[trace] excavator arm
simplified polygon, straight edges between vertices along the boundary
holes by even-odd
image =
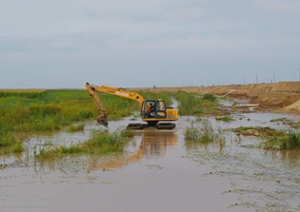
[[[144,99],[145,100],[143,96],[136,92],[131,91],[121,88],[116,88],[108,86],[103,85],[101,86],[96,86],[90,87],[93,89],[100,92],[113,95],[120,97],[121,97],[133,100],[139,103],[139,109],[141,110]],[[86,84],[89,85],[89,83]]]
[[[93,87],[88,83],[86,83],[86,87],[90,94],[90,95],[95,103],[100,114],[97,118],[97,121],[98,123],[107,127],[108,125],[107,117],[107,113],[100,98],[97,93],[94,87]]]
[[[143,96],[136,92],[130,91],[120,88],[116,88],[102,85],[103,86],[91,86],[87,81],[86,86],[87,90],[89,91],[90,95],[95,103],[100,114],[97,119],[98,123],[107,127],[108,125],[107,117],[107,113],[99,96],[97,93],[97,91],[104,93],[113,95],[133,100],[139,103],[139,108],[141,111],[144,100],[145,100]]]

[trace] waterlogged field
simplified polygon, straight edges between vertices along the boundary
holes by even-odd
[[[19,152],[23,152],[23,141],[30,135],[34,133],[47,132],[51,132],[56,131],[75,122],[91,119],[97,117],[98,112],[91,98],[86,90],[56,90],[34,91],[33,90],[15,91],[9,90],[11,91],[0,91],[0,153]],[[118,99],[112,96],[103,95],[102,98],[109,114],[109,120],[118,119],[130,115],[136,106],[135,103],[125,99]]]
[[[177,92],[160,94],[148,92],[142,94],[148,98],[165,98],[170,106],[176,98],[181,116],[174,130],[160,131],[153,129],[131,132],[124,130],[128,122],[141,122],[132,112],[137,108],[137,103],[105,95],[101,96],[110,116],[109,129],[96,124],[97,110],[87,92],[83,90],[54,90],[39,92],[42,96],[33,98],[16,96],[1,98],[1,107],[6,110],[5,116],[7,120],[17,111],[14,107],[23,105],[22,112],[28,117],[19,123],[14,122],[27,138],[17,137],[22,149],[20,154],[7,154],[9,146],[1,146],[0,173],[0,211],[126,211],[300,211],[299,162],[300,153],[297,145],[292,148],[284,148],[288,141],[295,145],[298,141],[300,117],[284,114],[260,113],[233,107],[234,103],[219,105],[213,95],[200,96],[194,93]],[[71,120],[58,122],[57,127],[44,131],[34,127],[24,130],[24,125],[33,124],[29,121],[34,117],[41,121],[58,115]],[[54,108],[51,113],[41,112],[43,107]],[[11,127],[10,133],[18,137],[18,131]],[[132,108],[129,112],[121,112],[125,104],[127,108]],[[90,115],[80,117],[83,112]],[[11,109],[14,113],[7,114]]]
[[[51,132],[59,130],[63,127],[72,125],[72,123],[97,118],[98,112],[94,103],[86,90],[0,90],[0,154],[14,152],[23,152],[23,141],[30,135],[34,133],[47,132]],[[136,102],[123,98],[105,94],[100,95],[107,112],[109,120],[118,120],[132,114],[139,107]],[[175,93],[163,92],[159,93],[149,92],[141,92],[141,94],[150,99],[164,99],[167,105],[172,105],[172,98],[178,98],[178,101],[186,102],[190,102],[189,106],[195,105],[202,101],[196,100],[195,96],[191,95],[185,95],[179,92]],[[185,104],[179,107],[180,114],[187,114],[187,111],[195,114],[203,111],[187,110]],[[70,131],[79,130],[71,126]],[[185,100],[188,96],[191,100]]]

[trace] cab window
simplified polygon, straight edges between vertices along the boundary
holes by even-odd
[[[161,101],[160,103],[159,101],[159,106],[158,110],[165,110],[165,105],[163,101]]]

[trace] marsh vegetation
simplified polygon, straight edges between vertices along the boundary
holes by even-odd
[[[68,130],[72,132],[83,130],[84,124],[74,124],[74,123],[96,118],[98,114],[98,112],[91,98],[86,90],[74,90],[23,90],[0,91],[0,153],[19,152],[24,150],[23,142],[29,136],[38,132],[47,132],[60,130],[63,126],[69,126]],[[174,97],[179,103],[179,110],[181,115],[200,114],[206,113],[207,108],[212,108],[212,105],[216,105],[215,99],[209,95],[204,98],[198,95],[179,91],[177,92],[140,92],[146,99],[164,99],[167,105],[171,107]],[[130,100],[106,94],[99,94],[107,111],[109,120],[117,120],[132,115],[137,109],[137,103]]]
[[[223,147],[224,145],[225,139],[223,135],[223,131],[221,128],[215,129],[214,128],[211,124],[208,119],[197,118],[196,121],[191,122],[191,125],[185,129],[184,134],[187,144],[194,144],[196,143],[201,144],[205,144],[213,142],[219,142],[220,146]]]
[[[62,157],[66,155],[83,154],[105,154],[115,152],[123,152],[124,148],[133,136],[133,132],[129,130],[125,130],[118,132],[110,133],[106,130],[102,131],[94,131],[93,136],[85,142],[80,143],[69,146],[62,145],[60,146],[42,146],[38,148],[40,149],[35,149],[34,154],[35,158],[40,160],[58,158]]]
[[[239,127],[239,128],[232,130],[235,132],[239,135],[248,136],[255,136],[259,137],[262,141],[260,147],[266,149],[285,150],[300,149],[300,133],[296,130],[291,129],[289,130],[278,130],[267,127]]]
[[[35,91],[31,92],[21,92],[17,91],[3,92],[0,93],[0,152],[2,153],[20,151],[21,149],[22,143],[26,138],[34,133],[41,132],[46,132],[59,130],[64,126],[69,126],[74,123],[91,119],[97,117],[97,111],[95,106],[88,93],[84,90],[48,90],[39,92]],[[122,117],[129,116],[136,107],[135,103],[128,100],[107,95],[101,96],[109,114],[109,119],[112,120],[120,119]],[[81,125],[75,125],[69,128],[72,132],[84,127]]]
[[[193,115],[200,116],[214,114],[218,113],[217,108],[219,105],[217,101],[216,102],[216,97],[210,94],[201,95],[196,93],[190,93],[183,91],[178,91],[174,93],[173,94],[175,98],[179,103],[179,114],[182,115]]]
[[[37,93],[28,95],[15,93],[3,94],[0,100],[1,124],[7,122],[9,127],[1,125],[1,135],[7,136],[11,134],[16,141],[12,146],[0,146],[1,159],[0,164],[1,180],[3,184],[0,211],[16,210],[21,211],[25,209],[36,211],[43,209],[48,211],[76,211],[82,207],[91,212],[100,208],[107,211],[131,211],[137,208],[143,209],[145,204],[155,211],[159,205],[162,211],[166,209],[184,211],[196,211],[200,208],[209,211],[299,211],[299,149],[299,116],[284,114],[251,111],[246,108],[235,107],[229,99],[222,99],[222,105],[218,105],[219,100],[212,95],[201,95],[197,93],[187,93],[182,91],[162,92],[140,92],[146,98],[162,98],[171,106],[178,107],[181,115],[175,130],[171,132],[159,131],[155,129],[134,132],[121,130],[133,119],[140,119],[137,109],[137,103],[116,97],[99,94],[107,109],[109,121],[127,117],[118,121],[111,121],[108,128],[98,125],[95,120],[99,113],[86,90],[66,90],[34,91],[25,91]],[[57,125],[44,130],[34,126],[33,117],[37,120],[53,119]],[[26,118],[19,117],[21,121],[11,126],[9,117],[17,113],[16,106],[21,106]],[[78,106],[77,113],[86,114],[70,119],[70,110],[75,111]],[[132,207],[131,201],[124,201],[124,197],[138,202]],[[24,153],[2,155],[4,152],[22,152]],[[2,127],[11,130],[5,132]],[[86,205],[80,201],[84,198]],[[112,200],[119,204],[111,204]],[[11,106],[5,106],[9,101]],[[138,192],[127,191],[141,191],[143,195]]]
[[[50,132],[59,130],[66,126],[69,132],[83,131],[85,125],[79,122],[96,119],[98,112],[91,98],[86,90],[46,90],[18,91],[16,90],[0,92],[0,153],[21,152],[24,150],[23,141],[32,134],[40,132]],[[168,106],[172,106],[174,98],[178,103],[179,115],[190,115],[198,117],[203,117],[211,115],[223,117],[220,121],[229,122],[234,120],[228,115],[222,116],[224,111],[218,110],[219,104],[216,97],[209,93],[202,95],[195,93],[189,93],[184,91],[168,92],[158,92],[142,91],[139,93],[148,99],[164,99]],[[137,103],[131,100],[106,94],[99,94],[107,111],[109,120],[117,120],[132,115],[135,119],[140,118],[132,113],[137,110]],[[200,126],[193,123],[186,129],[185,136],[187,140],[208,143],[216,140],[217,136],[221,132],[214,132],[211,126],[203,121]],[[299,133],[295,132],[281,133],[279,137],[278,131],[270,133],[274,135],[272,138],[268,137],[267,142],[264,148],[290,149],[299,148]],[[285,120],[272,120],[275,122],[282,122],[290,125],[295,128],[299,128],[299,124]],[[54,150],[58,153],[76,152],[78,147],[68,150],[64,147],[59,150]],[[81,147],[80,153],[93,151],[83,151],[86,147]],[[114,137],[116,135],[105,135]]]

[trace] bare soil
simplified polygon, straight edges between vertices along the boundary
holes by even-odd
[[[203,86],[179,87],[167,87],[145,88],[141,88],[138,90],[159,91],[175,91],[182,90],[188,92],[194,92],[202,94],[210,93],[219,96],[247,100],[251,103],[260,105],[259,106],[258,110],[277,112],[289,113],[293,114],[300,115],[300,82],[277,82],[279,83],[261,84],[249,84],[243,85],[237,84],[229,85]]]

